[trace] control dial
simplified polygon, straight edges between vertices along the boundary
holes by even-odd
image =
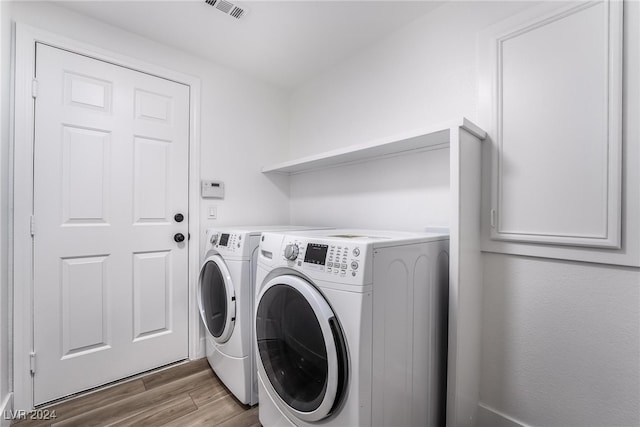
[[[293,244],[288,244],[285,248],[284,255],[286,259],[291,260],[296,260],[298,256],[299,252],[299,249],[297,245]]]

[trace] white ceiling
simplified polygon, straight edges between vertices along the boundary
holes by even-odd
[[[426,0],[418,1],[343,1],[311,0],[285,1],[231,1],[248,10],[247,16],[237,20],[206,4],[204,0],[160,1],[63,1],[56,4],[145,37],[229,67],[284,88],[293,88],[379,40],[439,6],[442,2]]]

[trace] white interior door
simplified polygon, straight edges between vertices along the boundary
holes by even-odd
[[[188,246],[188,172],[189,92],[188,86],[38,43],[36,74],[38,88],[35,107],[34,184],[34,404],[39,404],[185,358],[188,354]],[[173,240],[177,232],[186,237],[180,244]],[[180,223],[173,217],[179,213],[185,216]]]

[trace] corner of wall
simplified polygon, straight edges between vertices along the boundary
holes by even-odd
[[[481,403],[478,403],[477,414],[476,427],[529,427],[529,426]]]

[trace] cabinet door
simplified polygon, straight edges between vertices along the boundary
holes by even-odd
[[[622,89],[622,1],[583,3],[557,9],[508,28],[492,39],[494,148],[492,168],[491,239],[536,243],[613,248],[620,248],[621,233]]]

